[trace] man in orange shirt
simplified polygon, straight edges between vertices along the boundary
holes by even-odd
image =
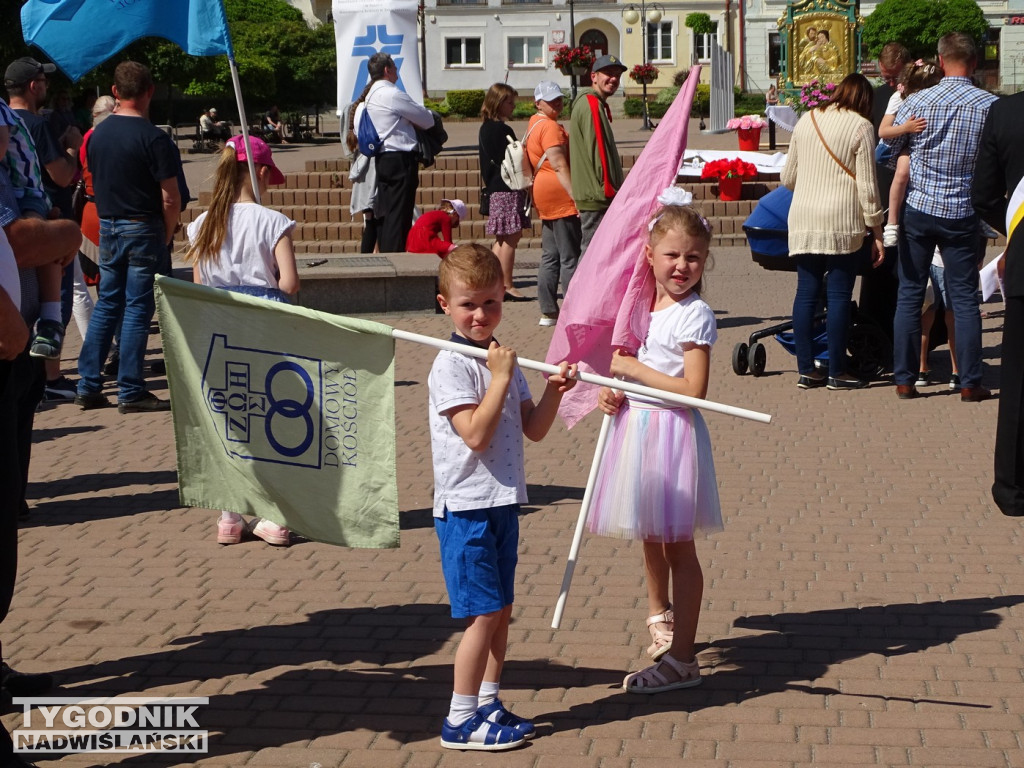
[[[561,281],[563,296],[575,271],[581,252],[581,225],[579,213],[573,201],[569,159],[569,141],[567,133],[557,121],[563,108],[564,98],[558,85],[550,81],[541,81],[535,89],[535,104],[538,112],[531,118],[526,149],[531,165],[534,169],[533,202],[542,221],[542,253],[538,273],[538,297],[542,314],[539,322],[540,326],[554,326],[558,314],[557,291]]]

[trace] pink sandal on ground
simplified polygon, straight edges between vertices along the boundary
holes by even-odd
[[[623,690],[634,693],[651,694],[698,686],[702,681],[697,660],[687,663],[678,661],[666,652],[657,663],[638,672],[631,673],[624,678]]]
[[[649,617],[646,622],[651,634],[653,642],[647,649],[647,653],[655,660],[660,659],[670,648],[673,638],[673,631],[674,615],[671,606],[662,613]],[[656,624],[666,624],[670,626],[667,631],[657,628]]]

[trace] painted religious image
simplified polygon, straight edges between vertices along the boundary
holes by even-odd
[[[790,49],[790,72],[794,83],[805,83],[817,79],[837,83],[855,70],[850,54],[850,43],[846,18],[835,15],[816,14],[806,15],[796,20],[793,30],[794,45]]]
[[[840,46],[833,42],[833,24],[827,21],[811,21],[801,28],[802,34],[799,38],[796,74],[796,79],[801,80],[821,79],[836,82],[847,74]]]

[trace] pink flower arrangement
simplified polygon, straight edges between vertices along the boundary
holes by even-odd
[[[762,129],[767,125],[767,121],[756,115],[747,115],[730,119],[727,123],[726,128],[730,130],[741,130]]]
[[[797,108],[803,111],[817,108],[825,105],[830,101],[836,88],[836,83],[823,82],[816,79],[802,86],[799,98],[799,105]]]

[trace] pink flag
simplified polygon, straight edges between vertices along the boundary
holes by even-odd
[[[658,207],[657,198],[663,189],[674,184],[686,145],[691,106],[700,75],[700,66],[693,66],[686,82],[634,164],[612,202],[571,281],[546,358],[550,364],[565,360],[579,363],[580,370],[608,376],[613,347],[623,347],[635,352],[645,338],[654,291],[654,282],[643,254],[648,235],[648,223]],[[563,396],[559,413],[570,428],[597,406],[598,386],[580,383]]]

